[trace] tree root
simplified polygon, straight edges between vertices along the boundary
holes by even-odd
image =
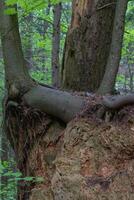
[[[103,98],[102,105],[107,108],[111,110],[119,110],[126,106],[130,105],[134,105],[134,94],[129,94],[131,95],[121,96],[113,96],[109,97],[105,96]]]

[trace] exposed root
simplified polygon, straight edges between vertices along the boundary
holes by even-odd
[[[131,95],[119,96],[113,96],[105,97],[107,96],[103,97],[103,99],[102,104],[109,109],[113,110],[117,110],[121,109],[126,106],[130,105],[134,105],[134,94],[129,94]]]
[[[49,116],[42,112],[36,109],[34,109],[27,107],[22,104],[18,104],[13,102],[8,102],[5,113],[5,129],[8,137],[15,152],[16,153],[19,166],[19,169],[23,168],[23,167],[19,165],[23,165],[28,156],[30,150],[33,146],[36,139],[36,143],[38,141],[41,136],[45,134],[52,122],[52,118],[49,117]]]
[[[32,148],[36,139],[36,142],[44,135],[52,123],[54,119],[54,118],[51,117],[40,111],[36,109],[31,108],[25,105],[21,102],[22,103],[17,103],[13,101],[9,101],[6,105],[5,116],[5,129],[8,137],[15,152],[17,156],[17,160],[19,161],[19,168],[25,168],[21,166],[21,165],[25,163],[28,156],[29,152]],[[107,122],[122,123],[125,123],[126,127],[128,123],[131,123],[131,117],[133,121],[134,111],[134,107],[130,106],[125,107],[125,108],[120,110],[110,109],[103,105],[102,106],[103,97],[99,96],[92,95],[88,97],[86,97],[87,101],[87,102],[82,112],[77,114],[75,121],[79,118],[87,118],[91,121],[103,122],[103,121]]]
[[[85,98],[87,99],[87,103],[82,112],[77,115],[77,118],[81,117],[84,118],[89,118],[89,120],[98,121],[98,122],[101,121],[109,122],[124,123],[124,120],[127,125],[127,121],[131,121],[131,116],[134,116],[134,106],[130,104],[133,104],[132,97],[130,101],[125,97],[115,98],[113,101],[113,106],[110,106],[111,105],[111,101],[109,100],[109,107],[108,104],[104,104],[106,103],[108,98],[105,98],[105,102],[104,99],[102,96],[92,95],[92,96]],[[114,109],[115,104],[120,109]],[[119,107],[119,103],[121,103],[121,107]]]

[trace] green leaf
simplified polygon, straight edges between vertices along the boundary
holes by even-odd
[[[39,182],[40,183],[44,181],[44,178],[42,177],[36,177],[35,180],[35,182]]]
[[[17,13],[16,9],[14,8],[9,8],[5,9],[4,13],[8,15],[13,15]]]
[[[7,6],[16,4],[17,2],[17,0],[6,0],[6,4]]]

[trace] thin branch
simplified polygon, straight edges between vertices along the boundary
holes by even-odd
[[[105,8],[110,7],[112,5],[116,5],[116,2],[113,2],[109,3],[97,8],[96,10],[98,11]]]
[[[109,109],[116,110],[117,108],[117,110],[129,105],[134,105],[134,94],[129,94],[131,95],[121,96],[109,96],[111,97],[104,96],[103,99],[102,104]]]

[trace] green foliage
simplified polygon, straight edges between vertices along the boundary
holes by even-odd
[[[53,27],[53,6],[48,6],[45,8],[40,10],[36,10],[31,13],[26,17],[24,17],[24,12],[23,10],[19,8],[19,13],[20,31],[24,54],[27,59],[32,63],[32,67],[30,68],[30,72],[33,78],[39,81],[47,84],[51,84],[52,79],[51,62],[52,43]],[[67,31],[71,16],[71,4],[69,3],[63,3],[62,5],[63,13],[62,11],[61,26],[61,31],[60,52],[60,62],[62,59],[63,51],[65,38]],[[32,53],[31,57],[28,56],[30,50]]]
[[[116,88],[119,90],[124,87],[125,83],[126,84],[125,80],[126,82],[125,77],[123,74],[119,74],[117,75],[116,84]],[[127,83],[128,85],[128,82]]]
[[[124,39],[122,51],[122,55],[123,59],[128,60],[126,61],[130,64],[134,64],[134,2],[130,2],[128,5],[128,8],[126,16],[126,24],[125,28]]]
[[[17,186],[21,184],[22,182],[25,185],[30,185],[32,183],[40,183],[44,182],[44,178],[42,177],[22,177],[22,174],[16,169],[16,165],[15,161],[11,160],[12,161],[6,161],[0,162],[0,177],[8,181],[6,181],[2,183],[0,181],[0,188],[1,188],[0,192],[0,196],[1,196],[3,200],[15,200],[17,195]]]
[[[57,4],[61,2],[62,3],[70,2],[70,0],[6,0],[6,5],[9,6],[14,6],[12,5],[17,4],[20,8],[24,10],[25,14],[29,14],[31,12],[35,10],[40,10],[48,7],[48,4],[53,5]],[[10,15],[10,12],[9,13]]]
[[[8,8],[5,10],[5,14],[9,15],[13,15],[16,14],[16,9],[14,8]]]
[[[12,160],[11,162],[3,161],[4,162],[0,162],[0,175],[2,183],[1,181],[0,186],[1,189],[0,192],[0,196],[2,196],[2,199],[14,200],[16,199],[17,191],[17,180],[16,182],[15,177],[17,177],[21,174],[18,174],[18,172],[14,172],[13,169],[15,166],[15,164]],[[3,179],[4,177],[4,181]]]
[[[132,81],[134,74],[134,1],[129,1],[128,6],[128,7],[126,15],[126,22],[124,35],[124,39],[123,43],[122,52],[121,66],[119,74],[117,75],[116,84],[118,88],[126,88],[124,89],[128,91],[131,89],[132,92],[134,90],[132,82],[134,81]]]
[[[124,41],[122,51],[122,58],[127,61],[128,64],[134,64],[134,29],[130,30],[132,29],[128,29],[128,27],[126,27],[126,31],[124,37]]]

